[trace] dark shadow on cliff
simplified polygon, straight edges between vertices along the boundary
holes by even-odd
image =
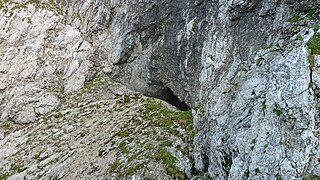
[[[174,106],[183,111],[189,110],[191,108],[184,102],[180,101],[180,100],[172,91],[172,90],[168,88],[165,93],[165,94],[164,98],[158,97],[159,98],[164,100]]]
[[[157,82],[153,84],[154,89],[153,90],[155,91],[144,93],[144,95],[157,98],[163,100],[179,109],[179,110],[184,111],[185,111],[190,109],[189,105],[182,101],[174,94],[172,90],[161,83]]]

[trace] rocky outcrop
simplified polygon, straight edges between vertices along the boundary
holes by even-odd
[[[0,123],[0,128],[5,131],[6,137],[0,141],[0,179],[79,179],[123,179],[130,177],[138,179],[171,179],[175,177],[183,179],[191,176],[191,163],[189,156],[190,143],[194,133],[192,129],[192,111],[181,112],[161,101],[151,98],[144,97],[140,93],[134,92],[104,75],[100,75],[88,83],[80,90],[61,98],[62,103],[55,111],[38,117],[36,122],[25,127],[15,127],[16,124],[5,122]],[[13,128],[19,128],[16,132],[9,133]]]
[[[2,9],[0,23],[5,28],[0,31],[0,50],[3,55],[0,68],[1,108],[1,119],[21,123],[34,122],[37,116],[45,114],[61,106],[61,95],[79,90],[87,80],[91,79],[99,72],[104,72],[134,90],[147,95],[182,104],[179,100],[194,108],[194,123],[199,131],[194,140],[195,149],[192,154],[195,161],[195,174],[208,173],[213,179],[276,179],[291,179],[315,176],[320,176],[319,121],[318,103],[319,83],[318,70],[320,62],[319,51],[318,27],[312,28],[319,23],[319,1],[238,0],[156,1],[143,0],[139,1],[74,1],[23,1],[15,3],[0,0]]]

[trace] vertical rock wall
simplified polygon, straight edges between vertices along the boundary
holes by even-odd
[[[59,105],[59,95],[77,90],[82,87],[84,82],[99,72],[107,73],[132,89],[142,92],[147,95],[169,99],[168,92],[172,91],[180,100],[197,109],[194,114],[194,121],[199,131],[194,141],[195,147],[194,156],[196,169],[209,174],[213,178],[228,179],[250,178],[254,179],[279,178],[286,179],[299,178],[309,175],[320,175],[319,124],[317,95],[318,91],[318,66],[319,56],[315,55],[315,61],[311,67],[309,58],[310,52],[306,44],[315,32],[311,27],[319,22],[319,1],[237,0],[230,1],[224,0],[185,0],[169,1],[165,0],[83,1],[65,1],[34,3],[18,2],[26,6],[1,12],[0,24],[3,28],[0,32],[0,51],[3,56],[0,62],[1,120],[14,120],[19,123],[34,121],[37,115],[51,111]],[[5,5],[1,8],[12,9],[16,4],[0,1]]]

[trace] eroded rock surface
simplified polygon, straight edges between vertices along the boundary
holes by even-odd
[[[261,1],[247,0],[199,0],[195,1],[187,0],[170,1],[166,0],[86,1],[52,1],[1,1],[0,36],[0,51],[3,55],[0,62],[0,86],[1,120],[23,124],[38,121],[40,117],[64,106],[63,97],[67,94],[77,91],[98,73],[103,72],[134,90],[169,101],[173,94],[194,109],[194,123],[199,131],[194,140],[195,147],[192,151],[195,169],[187,177],[205,173],[214,179],[290,179],[320,176],[319,119],[319,52],[318,38],[320,1],[265,0]],[[112,89],[113,93],[126,91],[122,89]]]
[[[5,138],[0,141],[0,179],[8,179],[115,179],[124,179],[132,177],[139,179],[171,179],[175,177],[183,179],[191,176],[192,165],[189,154],[191,143],[195,133],[192,126],[192,111],[181,112],[163,102],[152,98],[148,98],[130,90],[120,84],[113,81],[105,75],[101,75],[85,85],[81,90],[63,97],[61,106],[53,112],[37,118],[35,123],[19,128],[19,130],[9,134],[5,131],[11,131],[15,124],[9,123],[1,123],[0,128],[5,132]],[[123,90],[116,93],[112,92],[114,88]]]

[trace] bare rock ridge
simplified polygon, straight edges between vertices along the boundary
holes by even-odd
[[[162,152],[170,151],[181,165],[177,170],[167,171],[171,166],[146,163],[144,165],[134,164],[133,168],[120,166],[130,158],[124,155],[105,166],[114,169],[113,173],[94,170],[92,177],[130,177],[137,178],[152,177],[152,174],[144,174],[151,168],[158,167],[157,178],[195,178],[202,176],[218,179],[320,179],[320,122],[319,118],[320,66],[320,0],[303,0],[299,1],[287,0],[178,0],[174,1],[164,0],[108,0],[104,1],[94,0],[50,0],[46,1],[28,0],[0,0],[0,96],[0,120],[14,125],[10,131],[0,130],[0,142],[9,147],[19,144],[19,133],[28,132],[26,123],[42,123],[43,119],[54,112],[80,108],[81,102],[74,106],[65,106],[72,101],[64,99],[75,93],[81,92],[87,82],[102,74],[106,74],[115,80],[125,84],[127,88],[145,95],[162,99],[183,110],[192,107],[193,120],[195,136],[192,145],[182,142],[173,148],[163,148],[163,144],[170,144],[182,137],[166,134],[173,131],[164,126],[160,134],[172,140],[168,143],[162,139],[157,143],[152,145]],[[40,177],[44,179],[59,176],[53,168],[56,164],[45,168],[17,169],[27,178]],[[120,90],[113,88],[110,84],[102,87],[109,89],[104,100],[122,98],[126,102],[124,96],[134,96],[131,91],[121,86]],[[6,172],[8,177],[14,175],[12,167],[1,163],[14,161],[14,153],[0,157],[0,168]],[[143,115],[134,115],[118,106],[124,112],[120,115],[136,119],[150,119]],[[91,91],[83,103],[87,105],[98,99]],[[123,107],[136,110],[146,102],[140,99],[138,104],[133,103]],[[72,169],[61,176],[82,178],[90,176],[80,176],[81,172],[71,174]],[[92,114],[97,115],[95,119],[102,119],[105,109],[97,108]],[[120,136],[120,140],[133,148],[136,141]],[[176,115],[168,115],[164,109],[161,116],[155,115],[151,119],[170,116],[179,120],[173,122],[182,122]],[[134,127],[144,127],[143,122],[128,124]],[[182,146],[188,148],[188,153],[178,155],[184,151],[178,148]],[[114,142],[125,152],[124,143]],[[35,166],[38,160],[24,161]],[[93,121],[95,129],[103,129]],[[97,160],[99,167],[103,167],[103,161]],[[177,123],[177,132],[184,132]],[[130,131],[130,135],[141,133],[136,131]],[[84,174],[89,175],[90,170],[83,170]],[[71,116],[67,115],[70,121],[76,123]],[[140,152],[137,157],[148,156]],[[137,170],[129,173],[125,168]],[[122,120],[115,118],[111,124]],[[110,112],[110,117],[118,117]],[[110,149],[114,145],[104,145]],[[116,152],[110,151],[106,156]],[[101,91],[93,91],[99,95]],[[105,106],[113,107],[111,103]],[[90,117],[90,113],[83,116]]]

